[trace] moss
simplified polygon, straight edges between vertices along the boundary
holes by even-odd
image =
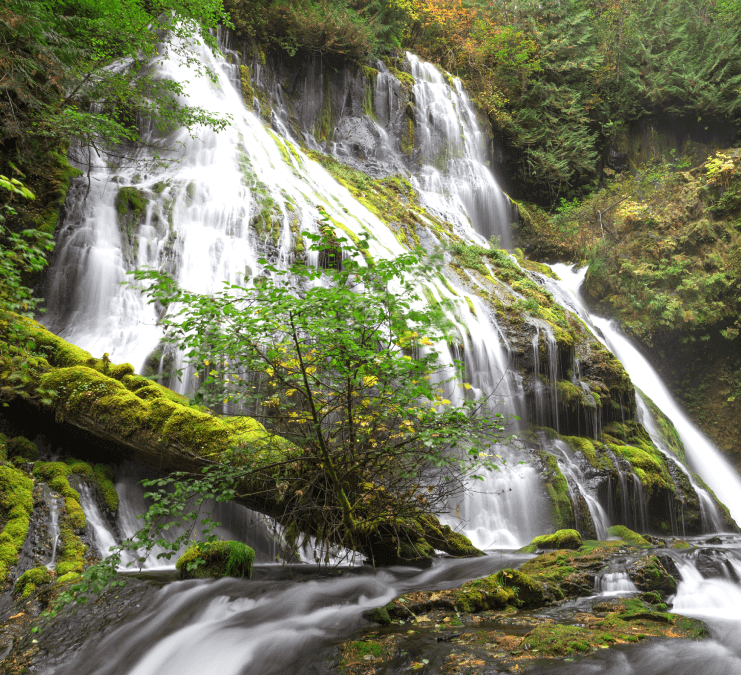
[[[510,604],[516,604],[516,595],[513,588],[504,588],[499,582],[496,574],[483,578],[468,582],[459,589],[453,592],[453,602],[457,611],[472,613],[493,609],[500,609]]]
[[[436,549],[441,550],[455,557],[476,557],[485,554],[475,547],[468,538],[461,534],[454,531],[447,525],[442,525],[437,518],[429,514],[423,514],[418,517],[418,522],[424,533],[425,539],[433,545]]]
[[[6,444],[7,448],[7,456],[20,456],[27,460],[32,462],[37,460],[39,455],[38,447],[32,442],[24,437],[20,436],[12,439],[8,440]]]
[[[410,74],[393,66],[389,66],[389,70],[392,74],[400,83],[402,87],[410,91],[414,86],[416,82],[414,77]]]
[[[392,622],[388,611],[386,607],[380,607],[374,609],[369,612],[368,616],[369,620],[382,625],[388,625]]]
[[[4,580],[10,567],[15,564],[26,537],[29,525],[29,518],[33,511],[33,481],[22,472],[9,466],[0,466],[0,512],[4,526],[0,536],[0,581]]]
[[[542,655],[570,656],[579,653],[587,653],[600,646],[610,646],[616,642],[615,638],[604,632],[595,632],[578,626],[558,625],[538,626],[527,635],[525,642],[529,650],[536,650]]]
[[[240,65],[240,79],[244,105],[250,110],[253,110],[253,101],[255,93],[251,83],[252,78],[249,66],[245,65]]]
[[[623,445],[612,442],[605,443],[615,455],[627,459],[649,495],[662,488],[674,493],[676,489],[667,468],[663,456],[652,446],[637,447],[629,445]],[[605,441],[615,440],[605,434]]]
[[[513,591],[515,598],[515,603],[520,607],[539,607],[549,602],[550,596],[543,584],[542,584],[527,574],[519,570],[513,569],[503,569],[496,573],[495,578],[498,583],[505,589],[509,589]]]
[[[65,459],[65,463],[70,468],[70,473],[92,479],[94,474],[92,466],[86,462],[74,458]]]
[[[253,419],[245,417],[222,419],[180,404],[163,396],[143,400],[129,390],[121,383],[85,366],[76,366],[68,368],[59,368],[42,376],[41,380],[44,387],[56,390],[58,395],[54,407],[58,420],[70,415],[83,414],[92,418],[107,431],[127,439],[136,434],[143,434],[184,447],[201,456],[217,459],[234,447],[249,447],[253,450],[279,451],[289,447],[282,439],[269,436],[262,426]]]
[[[65,508],[60,514],[60,536],[62,553],[56,559],[56,571],[60,578],[70,573],[80,573],[84,570],[85,564],[85,555],[87,547],[75,532],[66,511],[66,501]]]
[[[470,312],[475,316],[476,316],[476,310],[472,300],[469,296],[465,296],[465,300],[468,306]]]
[[[146,213],[149,200],[141,191],[134,187],[121,187],[115,198],[115,205],[119,229],[122,235],[122,252],[129,263],[135,262],[138,245],[137,231]]]
[[[112,513],[116,514],[119,504],[119,498],[113,481],[114,475],[113,468],[106,464],[94,464],[94,480],[99,494]]]
[[[614,470],[614,466],[610,458],[604,450],[604,446],[589,439],[578,436],[560,436],[561,440],[568,444],[574,451],[582,454],[594,468],[602,470]]]
[[[251,548],[240,542],[232,541],[221,541],[212,543],[194,544],[175,563],[182,579],[195,578],[250,577],[255,554]]]
[[[7,447],[7,439],[4,434],[0,433],[0,460],[5,460],[8,458]]]
[[[24,600],[36,591],[39,586],[53,582],[56,576],[54,572],[44,567],[35,567],[24,572],[16,582],[14,588],[14,593],[20,596],[20,600]]]
[[[582,538],[578,531],[571,529],[562,529],[551,535],[544,535],[534,538],[530,544],[538,548],[542,548],[547,549],[551,548],[556,549],[578,549],[583,545]]]
[[[413,113],[406,115],[402,122],[402,129],[400,141],[400,148],[403,153],[410,155],[413,153],[415,145],[415,124]]]
[[[115,379],[122,379],[127,375],[134,373],[134,368],[130,364],[112,365],[108,358],[93,358],[90,353],[64,340],[36,322],[25,317],[13,316],[14,320],[20,323],[29,342],[35,345],[35,351],[44,356],[49,365],[60,368],[83,365]]]
[[[650,411],[654,419],[656,427],[665,445],[675,456],[680,461],[686,465],[687,464],[684,446],[678,433],[672,422],[664,414],[652,400],[641,391],[640,394]]]
[[[75,472],[72,466],[62,462],[35,462],[32,474],[48,483],[51,488],[64,497],[66,515],[72,528],[80,533],[85,527],[87,523],[85,515],[80,503],[79,494],[69,484],[67,476]],[[85,465],[89,471],[89,465]]]
[[[651,543],[642,536],[634,532],[628,528],[622,525],[615,525],[608,528],[608,535],[611,537],[616,537],[628,543],[641,546],[651,546]]]
[[[56,585],[66,584],[78,580],[82,575],[78,572],[68,572],[63,575],[58,577],[57,580]]]
[[[549,500],[549,509],[551,521],[559,530],[566,528],[575,522],[573,508],[568,488],[568,484],[559,467],[555,457],[542,449],[536,449],[536,453],[540,458],[544,466],[544,473],[543,477],[546,490]]]

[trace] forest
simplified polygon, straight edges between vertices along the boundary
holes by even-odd
[[[738,0],[542,1],[414,0],[5,0],[0,15],[0,667],[7,673],[343,673],[440,672],[625,673],[741,673],[737,634],[741,596],[741,147],[741,5]]]

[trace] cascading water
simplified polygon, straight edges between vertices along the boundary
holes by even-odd
[[[212,109],[232,115],[234,124],[218,136],[204,129],[195,143],[182,132],[173,133],[168,142],[186,144],[181,162],[170,169],[94,168],[88,180],[78,180],[70,191],[57,257],[50,274],[48,326],[98,356],[106,351],[114,361],[131,360],[139,369],[157,353],[162,317],[142,301],[138,291],[120,285],[130,267],[149,265],[170,271],[185,287],[208,294],[223,280],[237,283],[260,272],[257,259],[266,254],[279,265],[290,261],[300,230],[316,231],[320,207],[352,231],[370,233],[372,256],[394,256],[404,251],[389,228],[294,145],[277,137],[246,109],[233,85],[237,68],[205,52],[200,56],[219,73],[218,84],[193,79],[185,87],[193,100],[208,100]],[[441,562],[423,574],[396,572],[287,586],[229,580],[170,584],[141,615],[82,652],[77,660],[51,672],[100,674],[202,673],[285,672],[317,641],[351,633],[364,609],[379,606],[407,588],[444,588],[523,560],[488,557],[478,560]],[[458,82],[451,87],[437,70],[412,57],[422,171],[414,179],[422,201],[433,214],[459,210],[454,229],[472,241],[497,232],[491,223],[503,223],[501,195],[490,174],[480,174],[475,117]],[[454,509],[448,520],[481,547],[519,546],[547,530],[547,502],[538,473],[531,465],[520,465],[516,448],[504,448],[505,470],[490,475]],[[478,298],[437,286],[430,280],[430,292],[459,308],[450,317],[460,328],[460,346],[470,382],[477,394],[493,394],[494,409],[513,414],[524,396],[499,328]],[[145,505],[138,475],[123,474],[116,485],[120,500],[118,527],[124,537],[134,531]],[[557,448],[563,471],[578,488],[600,538],[605,538],[609,519],[566,447]],[[238,538],[252,543],[260,537],[244,530],[252,516],[237,508],[213,513],[223,524],[221,538]],[[602,593],[628,592],[624,570],[607,572],[596,584]],[[118,217],[138,207],[132,188],[141,191],[144,222],[132,236]],[[259,560],[274,560],[281,543],[268,529],[264,547],[256,545]],[[609,663],[603,673],[680,673],[663,667],[613,669]],[[158,66],[159,75],[185,80],[186,70],[167,60]],[[82,498],[102,550],[106,522],[98,534],[91,498]],[[558,374],[554,343],[548,340],[549,372],[554,389]],[[676,601],[692,609],[691,586],[681,586]],[[661,664],[654,651],[648,651],[649,662]],[[380,71],[377,87],[392,76]],[[571,304],[566,290],[553,286]],[[722,664],[735,664],[733,652]],[[554,425],[558,424],[554,390]]]
[[[713,490],[722,503],[726,505],[736,521],[741,523],[741,479],[710,441],[698,430],[680,409],[654,369],[625,336],[619,333],[610,321],[589,313],[579,298],[579,289],[587,269],[577,270],[563,264],[556,264],[551,267],[562,280],[561,284],[548,280],[548,288],[556,291],[553,296],[575,309],[588,324],[599,330],[594,333],[601,338],[622,363],[635,385],[647,394],[673,423],[683,443],[689,463]],[[716,509],[711,500],[700,497],[704,503],[704,508]],[[712,522],[719,523],[718,515],[708,514]],[[696,488],[700,496],[701,489]]]
[[[511,207],[509,201],[497,184],[491,172],[485,165],[483,136],[476,119],[476,113],[459,79],[448,76],[448,82],[440,70],[433,65],[422,61],[413,54],[406,53],[415,81],[414,89],[416,133],[422,165],[421,171],[412,178],[412,184],[421,192],[423,204],[432,212],[441,214],[446,219],[452,212],[458,232],[471,239],[470,226],[487,241],[493,236],[499,237],[502,246],[510,248],[509,220]]]
[[[43,493],[45,502],[47,503],[49,509],[48,528],[48,535],[51,545],[51,550],[48,561],[46,563],[46,567],[53,569],[55,565],[58,542],[60,533],[59,518],[59,505],[61,498],[51,490],[48,486],[44,485]]]
[[[259,563],[269,563],[277,561],[284,555],[282,539],[274,524],[267,518],[237,503],[206,500],[201,507],[201,518],[207,516],[220,524],[213,532],[221,540],[234,540],[247,542],[255,552],[255,560]],[[117,517],[117,525],[123,538],[131,537],[143,525],[139,516],[146,511],[148,505],[144,496],[146,491],[140,482],[149,476],[134,464],[125,463],[118,468],[115,487],[119,497],[119,507]],[[142,564],[144,569],[171,568],[174,564],[175,558],[157,557],[168,551],[164,548],[156,545]],[[175,526],[165,533],[171,540],[180,535],[183,530]],[[133,562],[135,557],[132,553],[121,557],[124,564]],[[108,537],[114,536],[108,527],[104,525],[108,532]],[[90,519],[87,508],[85,508],[86,516]]]
[[[232,117],[233,123],[220,134],[201,129],[198,141],[190,141],[185,131],[174,132],[166,143],[185,147],[180,162],[168,168],[151,168],[145,173],[136,167],[92,168],[89,181],[79,179],[69,193],[68,215],[60,229],[58,254],[50,270],[45,321],[50,329],[96,355],[107,353],[113,361],[131,361],[138,370],[167,358],[157,349],[165,317],[146,304],[137,290],[121,284],[128,268],[148,265],[169,271],[186,288],[203,293],[213,292],[224,281],[238,283],[261,270],[257,260],[264,254],[282,266],[291,259],[301,230],[316,231],[323,212],[355,233],[370,234],[370,254],[377,258],[399,255],[405,250],[388,227],[291,142],[282,140],[244,107],[240,92],[233,86],[238,68],[202,49],[198,55],[219,75],[218,83],[189,77],[189,70],[167,59],[157,65],[157,75],[183,81],[190,100],[208,100],[211,110]],[[476,153],[478,130],[472,108],[456,80],[450,87],[437,70],[410,57],[417,71],[419,94],[436,112],[432,122],[420,120],[420,129],[424,128],[423,155],[437,147],[450,158],[448,169],[422,190],[428,197],[436,187],[446,192],[447,209],[460,209],[464,201],[473,210],[501,193]],[[487,510],[471,506],[471,496],[460,505],[461,527],[473,533],[480,544],[520,546],[548,527],[546,501],[537,471],[527,468],[498,472],[481,490],[502,496],[506,506]],[[429,280],[432,295],[449,297],[457,309],[455,319],[460,326],[469,380],[480,394],[493,395],[491,407],[506,415],[518,413],[515,405],[521,393],[511,389],[509,359],[493,319],[482,305],[475,315],[468,308],[479,301]],[[463,195],[450,197],[451,185],[460,182],[455,171],[476,172],[487,179],[469,180]],[[141,205],[143,226],[126,230],[127,212]],[[171,379],[168,384],[186,394],[192,390],[187,371],[181,383]],[[458,230],[470,239],[477,236],[465,215]],[[520,462],[514,451],[502,450],[512,456],[511,467]],[[137,157],[143,161],[152,159],[144,148]],[[122,535],[134,525],[121,522]],[[177,368],[179,356],[173,356],[171,365]]]
[[[88,525],[92,527],[94,534],[94,539],[98,554],[103,559],[118,542],[117,538],[99,508],[92,491],[85,481],[79,479],[74,486],[80,496],[80,503],[85,514]]]
[[[598,540],[605,540],[609,537],[607,531],[610,524],[608,515],[598,500],[592,493],[586,482],[582,469],[576,461],[570,448],[563,442],[559,440],[543,441],[550,446],[552,453],[556,458],[562,472],[567,479],[575,515],[578,521],[581,508],[580,499],[584,500]],[[587,524],[577,522],[577,526],[588,528]]]

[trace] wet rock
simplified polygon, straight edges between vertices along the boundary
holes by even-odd
[[[739,578],[735,570],[728,559],[725,551],[717,549],[703,549],[698,552],[696,560],[696,566],[698,571],[705,579],[714,578],[729,578],[738,583]]]
[[[672,575],[668,573],[657,556],[650,556],[645,558],[641,558],[633,562],[628,569],[629,576],[638,589],[642,591],[657,591],[668,594],[675,593],[677,586],[677,582]]]

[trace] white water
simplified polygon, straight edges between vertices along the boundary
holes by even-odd
[[[736,521],[741,523],[741,479],[719,451],[683,413],[655,370],[626,337],[617,330],[613,322],[589,313],[584,308],[578,293],[586,270],[576,270],[563,264],[551,266],[561,279],[565,290],[572,295],[571,303],[576,303],[581,310],[582,317],[602,332],[603,340],[624,366],[634,384],[648,395],[653,401],[673,423],[683,443],[688,461],[692,469],[696,471],[713,491],[720,501],[725,504]]]
[[[448,76],[449,82],[437,67],[420,59],[411,53],[406,53],[415,81],[413,90],[415,105],[415,138],[423,165],[421,171],[412,178],[412,183],[420,192],[422,203],[432,212],[454,223],[457,233],[468,239],[475,239],[470,227],[486,242],[492,236],[500,237],[502,247],[510,248],[510,203],[484,162],[485,137],[477,122],[474,109],[459,79]]]
[[[101,513],[92,491],[85,481],[79,480],[74,487],[78,492],[80,496],[80,503],[85,514],[88,525],[92,527],[94,532],[95,544],[98,550],[98,554],[101,558],[105,558],[111,550],[118,542],[107,521]]]
[[[59,521],[59,503],[61,497],[52,492],[51,488],[45,485],[44,488],[44,498],[49,508],[48,535],[52,545],[52,550],[48,561],[46,567],[52,569],[55,567],[56,554],[60,532]]]
[[[120,285],[130,267],[152,266],[170,272],[185,288],[202,293],[214,292],[224,281],[239,283],[261,272],[257,259],[264,255],[283,267],[292,260],[297,230],[316,231],[321,209],[353,232],[370,234],[370,253],[376,258],[400,255],[405,250],[388,227],[296,146],[279,138],[244,106],[238,88],[236,67],[202,49],[198,56],[219,74],[216,85],[169,60],[157,65],[157,75],[182,81],[191,101],[208,102],[209,109],[232,117],[233,123],[219,135],[202,128],[194,142],[181,130],[166,140],[172,145],[182,143],[185,151],[179,164],[145,173],[134,167],[92,169],[90,184],[78,178],[68,196],[68,215],[60,230],[57,256],[49,274],[48,311],[44,320],[50,329],[99,357],[106,351],[114,362],[130,361],[139,371],[162,336],[162,319],[135,289]],[[423,202],[447,216],[456,211],[455,231],[472,241],[483,242],[469,221],[478,219],[476,228],[506,228],[501,221],[507,201],[482,162],[481,137],[471,105],[456,80],[451,87],[435,68],[410,57],[418,82],[414,90],[432,113],[419,122],[422,173],[417,177]],[[451,506],[450,525],[469,534],[481,545],[520,547],[548,528],[546,500],[538,472],[520,465],[515,450],[502,449],[512,468],[488,476],[479,493]],[[427,287],[433,295],[450,299],[454,306],[450,319],[459,325],[469,380],[477,395],[494,394],[489,407],[505,415],[516,414],[522,393],[510,379],[509,354],[485,305],[476,297],[469,298],[478,309],[475,317],[470,311],[463,288],[451,293],[445,285],[432,278]],[[121,186],[134,186],[149,196],[144,224],[138,229],[138,247],[130,248],[117,222],[116,196]],[[253,218],[269,205],[272,199],[271,231],[256,232]],[[447,157],[447,166],[434,171],[424,164],[424,156],[431,162],[435,147]],[[135,513],[119,513],[122,534],[132,532]],[[168,382],[185,394],[194,389],[187,373],[182,383]],[[460,387],[451,386],[451,401],[460,396]],[[150,156],[142,149],[141,160]]]
[[[556,459],[563,474],[567,479],[571,499],[575,515],[580,512],[578,497],[582,496],[586,504],[597,535],[598,540],[603,541],[608,539],[608,529],[611,523],[605,510],[587,485],[582,469],[575,460],[571,448],[564,442],[558,439],[549,442],[550,447]],[[585,523],[577,522],[577,529],[583,527]],[[578,489],[578,493],[574,492],[573,485]]]
[[[627,573],[623,571],[621,572],[610,572],[598,575],[595,579],[595,591],[603,595],[616,595],[628,593],[633,593],[638,591],[637,587],[630,579]]]

